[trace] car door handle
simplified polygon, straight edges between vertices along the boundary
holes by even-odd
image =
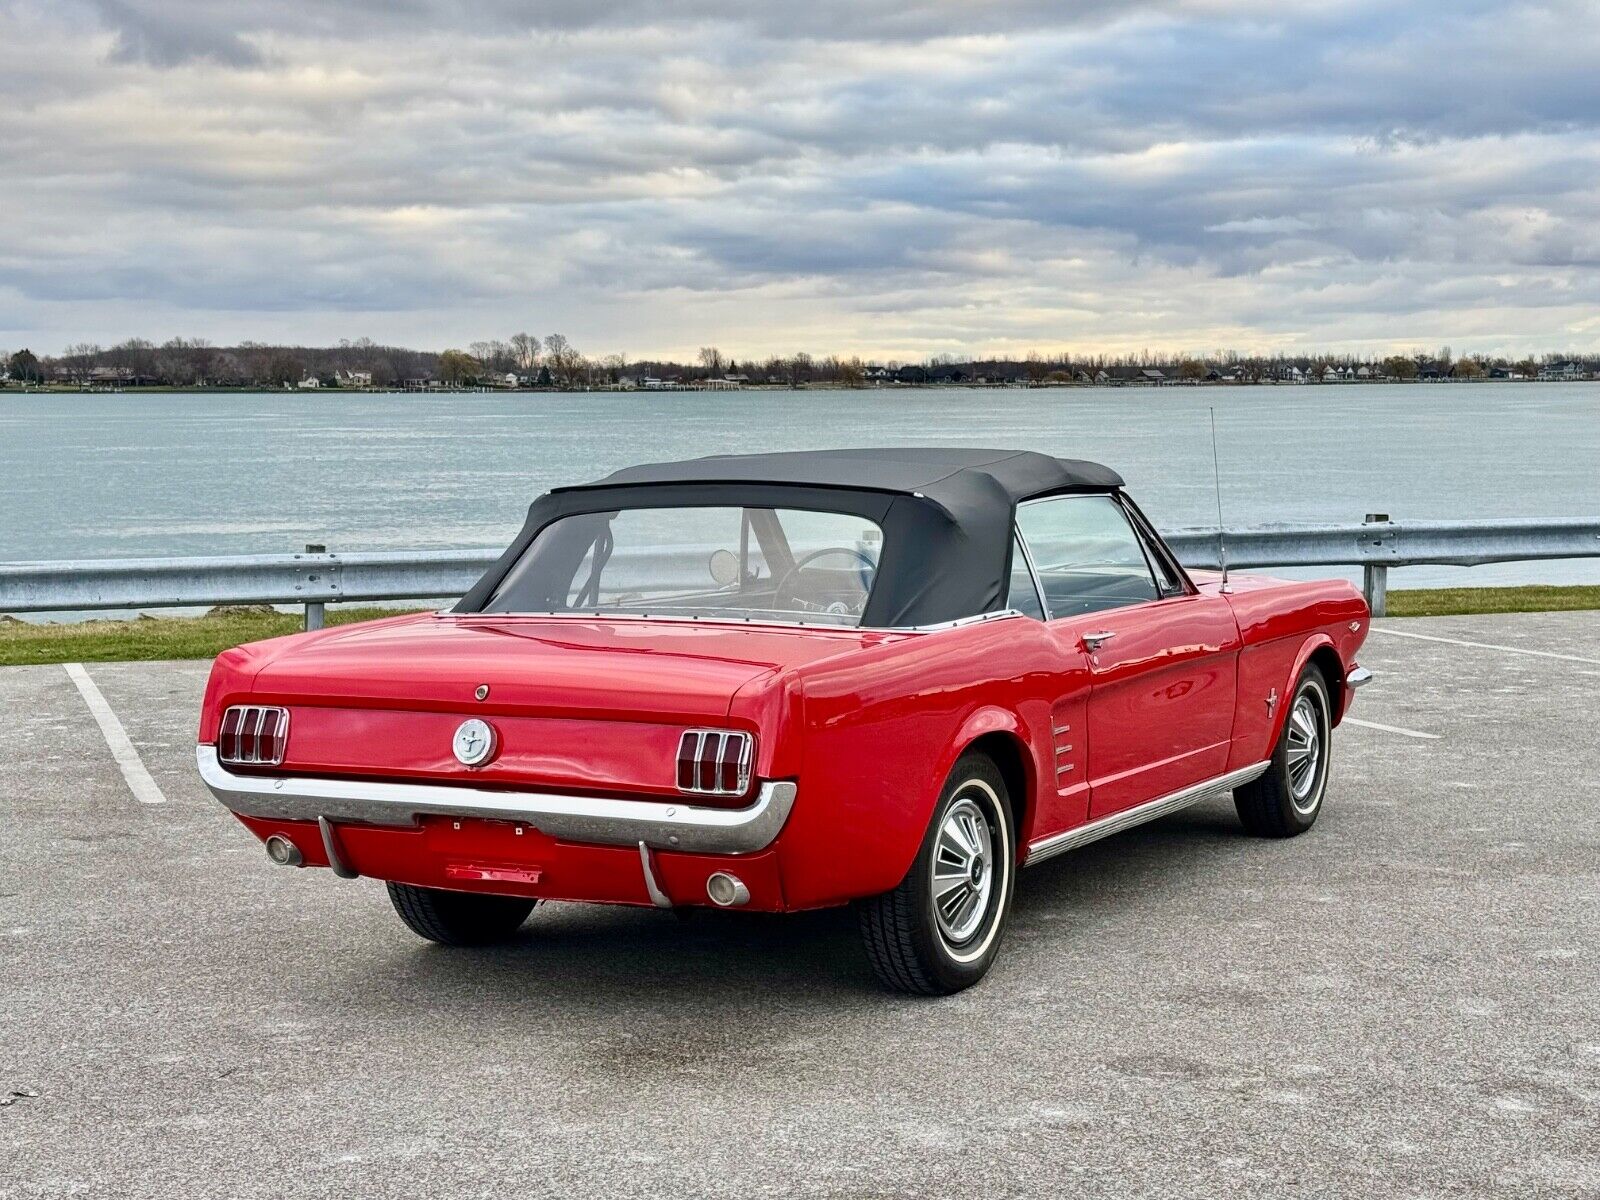
[[[1116,636],[1115,631],[1096,631],[1083,634],[1082,639],[1086,648],[1090,651],[1096,651],[1107,642]]]

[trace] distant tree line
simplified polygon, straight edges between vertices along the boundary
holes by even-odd
[[[1133,355],[1034,353],[1024,357],[961,358],[944,354],[915,361],[865,361],[858,357],[801,353],[740,361],[713,346],[702,347],[693,361],[629,360],[621,354],[586,357],[558,332],[543,337],[521,332],[507,339],[480,341],[436,352],[386,345],[364,338],[325,348],[246,342],[218,347],[203,339],[175,338],[160,344],[136,337],[106,348],[89,342],[70,345],[59,355],[38,356],[26,348],[0,355],[9,382],[34,385],[282,388],[286,387],[529,386],[565,389],[720,381],[742,384],[851,386],[893,384],[1046,384],[1121,382],[1276,382],[1289,379],[1548,378],[1556,366],[1585,379],[1600,373],[1600,354],[1568,353],[1516,360],[1453,354],[1449,347],[1376,359],[1330,354],[1245,355],[1230,351],[1178,356],[1148,351]]]

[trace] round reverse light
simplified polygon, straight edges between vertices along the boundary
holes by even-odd
[[[489,760],[496,750],[497,740],[494,728],[485,721],[473,718],[463,722],[455,732],[452,743],[453,754],[462,765],[471,767],[481,765]]]

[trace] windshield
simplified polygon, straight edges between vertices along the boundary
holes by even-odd
[[[559,517],[540,532],[484,605],[484,612],[565,612],[808,622],[859,626],[874,581],[882,544],[881,527],[862,517],[834,512],[729,506],[624,509]]]

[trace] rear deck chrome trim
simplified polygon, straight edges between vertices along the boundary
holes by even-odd
[[[573,611],[460,612],[441,610],[429,614],[434,618],[442,620],[485,620],[514,619],[534,621],[548,620],[649,622],[761,628],[766,627],[850,633],[890,633],[895,634],[932,633],[1026,615],[1018,610],[1007,608],[928,624],[895,626],[854,625],[835,621],[802,621],[763,617],[717,617],[619,612],[601,610]]]
[[[219,763],[215,746],[199,745],[195,754],[200,776],[217,800],[238,815],[269,819],[350,822],[390,826],[413,826],[421,815],[469,816],[521,821],[553,837],[571,841],[627,846],[644,843],[653,849],[714,854],[742,854],[762,850],[776,838],[786,822],[797,794],[793,781],[764,782],[749,806],[733,809],[689,805],[677,800],[628,800],[550,792],[498,791],[468,786],[358,780],[325,777],[234,774]]]
[[[1137,826],[1230,791],[1259,777],[1270,766],[1270,759],[1196,784],[1143,804],[1032,842],[1028,846],[1022,863],[1027,866]]]

